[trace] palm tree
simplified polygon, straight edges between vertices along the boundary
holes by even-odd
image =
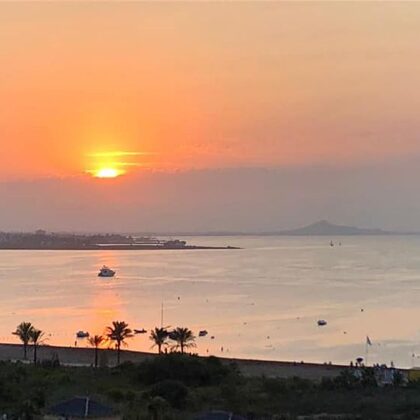
[[[182,354],[184,353],[184,349],[194,347],[196,346],[195,341],[195,337],[192,331],[187,328],[179,327],[169,333],[169,338],[177,343],[173,347],[177,349],[179,348]]]
[[[95,348],[95,352],[94,365],[95,369],[98,365],[98,350],[99,346],[103,343],[105,339],[104,338],[102,335],[96,335],[88,338],[88,341],[91,346]]]
[[[126,344],[125,341],[128,338],[134,337],[133,336],[132,330],[129,328],[127,323],[123,321],[113,321],[111,326],[107,327],[107,334],[108,339],[116,343],[117,355],[117,364],[120,365],[120,356],[121,344]]]
[[[31,332],[34,328],[30,322],[22,322],[17,326],[15,331],[11,334],[13,334],[19,337],[23,344],[24,358],[26,361],[27,357],[27,348],[31,338]]]
[[[33,345],[34,354],[34,358],[33,360],[35,365],[37,362],[37,349],[39,345],[43,342],[44,332],[40,330],[33,328],[30,333],[30,341]]]
[[[155,327],[155,329],[151,331],[151,333],[149,339],[154,342],[153,347],[157,346],[158,348],[158,353],[161,354],[163,346],[167,345],[167,339],[169,335],[168,331],[164,328],[161,328]]]

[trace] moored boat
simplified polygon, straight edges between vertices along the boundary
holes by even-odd
[[[104,265],[100,270],[100,272],[98,274],[99,277],[112,277],[114,276],[116,272],[108,267]]]

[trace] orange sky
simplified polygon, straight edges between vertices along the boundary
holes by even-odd
[[[142,170],[132,164],[154,169],[179,169],[248,166],[304,165],[322,163],[337,165],[388,159],[420,153],[418,110],[420,103],[420,24],[420,4],[411,3],[125,3],[42,2],[38,3],[0,3],[0,140],[3,147],[0,156],[0,179],[79,175],[101,163],[91,154],[114,151],[139,152],[143,154],[120,157],[128,172]]]

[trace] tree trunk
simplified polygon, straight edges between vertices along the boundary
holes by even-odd
[[[34,364],[38,363],[37,362],[37,346],[35,343],[33,347],[34,351]]]
[[[96,345],[95,350],[95,360],[94,365],[96,369],[98,366],[98,348]]]
[[[120,363],[120,343],[117,343],[117,365],[121,364]]]
[[[158,353],[161,354],[161,345],[159,342],[158,347]]]
[[[28,359],[27,358],[27,343],[25,343],[23,344],[24,356],[24,360]]]
[[[180,343],[181,349],[181,354],[185,353],[184,352],[184,343],[182,342]]]

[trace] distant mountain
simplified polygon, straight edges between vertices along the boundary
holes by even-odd
[[[252,232],[222,231],[198,232],[172,232],[146,233],[144,232],[131,235],[136,236],[191,236],[275,236],[279,235],[302,236],[329,236],[352,235],[405,235],[420,234],[420,232],[418,233],[399,232],[399,233],[387,231],[380,229],[374,229],[360,228],[351,226],[339,225],[333,224],[325,220],[319,221],[304,227],[295,229],[279,231],[256,231]]]
[[[354,227],[352,226],[336,225],[324,220],[319,221],[304,227],[296,229],[277,232],[275,234],[282,235],[309,236],[313,235],[328,236],[351,235],[386,235],[392,233],[379,229],[369,229]]]

